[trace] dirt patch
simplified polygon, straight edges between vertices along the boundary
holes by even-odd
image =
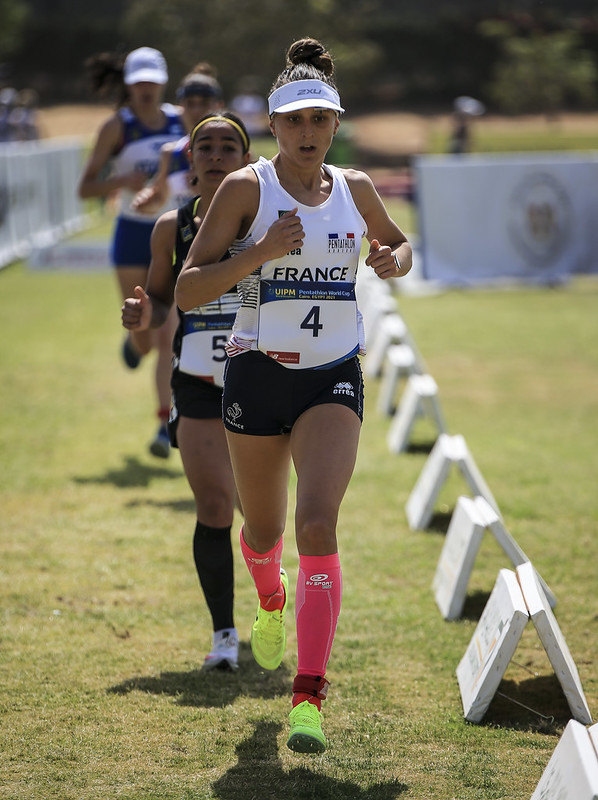
[[[114,111],[114,107],[109,105],[61,105],[52,107],[40,109],[39,114],[40,127],[44,136],[48,138],[71,136],[79,136],[90,137],[94,136],[98,128]]]
[[[376,150],[392,155],[425,153],[430,151],[430,140],[439,134],[448,139],[452,125],[451,114],[433,114],[421,115],[405,113],[376,113],[351,120],[352,132],[357,146],[365,149]],[[528,134],[543,133],[550,129],[562,135],[596,133],[596,147],[598,148],[598,114],[563,114],[551,119],[543,115],[526,115],[515,117],[489,115],[473,120],[474,130],[481,132],[490,130],[508,136],[524,130]]]
[[[379,113],[351,119],[349,123],[354,141],[357,147],[366,150],[372,149],[395,154],[411,154],[427,152],[428,146],[428,132],[430,124],[427,117],[406,113]]]
[[[423,115],[401,112],[385,112],[352,118],[348,117],[347,122],[357,147],[395,155],[423,153],[429,151],[429,142],[432,131],[448,134],[451,124],[450,115]],[[100,125],[114,112],[114,106],[90,104],[86,105],[62,105],[41,109],[39,113],[42,131],[46,137],[77,136],[93,137]],[[562,133],[595,131],[598,148],[598,113],[588,114],[563,114],[551,121],[541,115],[512,118],[489,115],[475,121],[476,129],[492,128],[506,133],[524,128],[528,131],[544,131],[548,126],[557,129]]]

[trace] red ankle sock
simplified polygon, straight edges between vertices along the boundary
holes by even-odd
[[[260,604],[262,608],[268,611],[278,610],[282,610],[285,600],[285,592],[281,581],[280,583],[278,591],[271,595],[263,595],[258,593]]]
[[[315,705],[321,712],[321,704],[322,700],[326,699],[329,683],[324,677],[299,674],[295,677],[293,684],[293,693],[292,704],[293,708],[302,702],[307,701]]]

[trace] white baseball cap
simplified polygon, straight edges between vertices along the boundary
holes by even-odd
[[[322,81],[315,79],[294,81],[284,85],[272,92],[268,99],[269,109],[269,114],[278,113],[284,113],[305,108],[328,108],[340,112],[345,111],[340,104],[340,97],[336,90]]]
[[[480,116],[484,114],[486,110],[484,104],[474,98],[466,96],[460,96],[455,99],[454,104],[454,109],[463,114],[471,116]]]
[[[153,48],[147,47],[142,47],[130,52],[127,56],[124,63],[124,84],[129,85],[144,82],[159,84],[163,85],[168,82],[168,74],[166,62],[161,52]]]

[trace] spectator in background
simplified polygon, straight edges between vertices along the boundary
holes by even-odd
[[[154,224],[163,208],[148,216],[134,209],[131,203],[138,191],[148,184],[158,170],[162,144],[179,140],[185,132],[181,109],[162,101],[168,78],[167,64],[162,54],[153,48],[141,47],[129,53],[125,60],[108,53],[90,58],[86,64],[95,90],[100,93],[112,89],[118,90],[118,108],[100,128],[79,184],[79,194],[81,198],[108,197],[117,192],[120,196],[120,207],[112,241],[112,257],[123,299],[133,295],[135,286],[145,284],[151,259],[150,238]],[[159,428],[150,445],[150,452],[157,457],[167,458],[171,449],[167,426],[170,407],[170,379],[172,352],[172,339],[176,325],[176,314],[174,309],[164,325],[156,331],[131,331],[125,339],[122,352],[126,365],[133,370],[153,347],[158,351],[155,375],[155,383],[158,400]]]
[[[10,115],[10,122],[13,132],[13,136],[16,141],[33,141],[40,138],[40,133],[37,115],[38,95],[34,90],[26,88],[22,90],[18,93],[17,102]]]
[[[251,136],[258,136],[269,135],[268,118],[268,108],[264,97],[259,91],[257,78],[248,76],[240,81],[238,88],[239,90],[231,102],[231,110],[240,116]]]
[[[11,120],[12,113],[18,101],[18,92],[13,87],[5,87],[0,92],[0,142],[8,142],[14,140],[14,133]]]
[[[454,154],[462,154],[471,151],[471,130],[470,125],[472,117],[481,116],[485,111],[485,106],[479,101],[473,98],[466,96],[460,96],[455,99],[453,106],[453,126],[450,139],[449,148],[449,153]]]

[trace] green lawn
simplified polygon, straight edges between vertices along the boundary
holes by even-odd
[[[199,669],[210,640],[208,616],[201,599],[192,559],[194,505],[176,452],[167,463],[151,458],[146,447],[154,427],[150,364],[128,373],[117,356],[122,336],[116,283],[110,273],[34,272],[19,264],[0,271],[0,604],[2,611],[0,651],[0,795],[7,800],[171,800],[358,799],[470,800],[530,797],[570,716],[563,694],[531,623],[481,725],[465,723],[455,673],[500,568],[512,566],[487,533],[473,570],[463,619],[443,621],[430,587],[453,506],[467,487],[456,474],[444,485],[433,527],[411,532],[404,507],[426,460],[435,432],[423,418],[415,427],[412,450],[397,457],[385,446],[389,420],[376,412],[377,380],[366,383],[366,414],[358,463],[340,518],[340,537],[345,589],[343,608],[329,670],[331,689],[324,711],[329,750],[321,757],[298,757],[284,747],[296,645],[290,609],[288,653],[280,669],[270,675],[252,661],[248,641],[255,603],[254,590],[235,543],[237,624],[243,640],[238,674],[202,674]],[[501,508],[506,526],[558,597],[555,614],[579,671],[590,710],[598,714],[597,492],[598,442],[598,283],[581,278],[558,290],[523,288],[501,291],[450,292],[428,297],[399,297],[400,310],[436,381],[450,433],[462,435]],[[290,514],[284,562],[294,584],[297,567]]]

